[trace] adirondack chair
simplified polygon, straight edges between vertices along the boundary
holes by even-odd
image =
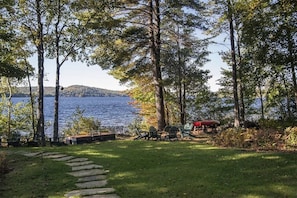
[[[193,128],[193,123],[187,123],[181,127],[181,132],[182,138],[190,137],[191,136],[191,132]]]
[[[167,140],[171,140],[175,139],[178,140],[177,133],[179,132],[179,128],[175,126],[166,126],[164,129],[165,132],[167,132],[167,134],[165,138]]]
[[[133,139],[136,140],[143,139],[144,138],[145,139],[149,138],[149,133],[145,131],[141,131],[141,130],[137,128],[136,131],[136,133],[137,137]]]
[[[151,139],[155,138],[156,140],[161,139],[161,135],[159,134],[157,129],[155,127],[151,126],[150,125],[148,139],[153,138]]]

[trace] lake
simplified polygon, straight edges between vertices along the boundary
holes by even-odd
[[[137,116],[138,111],[139,110],[129,104],[132,100],[128,97],[60,97],[59,104],[59,120],[60,132],[65,125],[70,119],[77,108],[84,110],[83,117],[93,117],[97,119],[101,122],[101,126],[116,126],[121,127],[129,125]],[[54,97],[44,97],[44,108],[45,122],[50,125],[46,128],[46,135],[51,136],[52,132],[54,117]],[[20,97],[12,98],[13,103],[24,101],[29,101],[29,98]]]

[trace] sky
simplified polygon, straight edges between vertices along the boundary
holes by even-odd
[[[102,69],[97,65],[91,66],[87,66],[87,64],[79,62],[74,62],[68,61],[63,64],[61,68],[60,79],[60,86],[67,87],[73,85],[82,85],[112,90],[123,90],[127,89],[127,87],[119,83],[119,81],[108,74],[108,71]],[[222,66],[225,69],[226,65],[222,60],[218,53],[220,51],[225,49],[218,45],[213,45],[208,49],[212,52],[209,57],[210,61],[203,68],[209,70],[212,77],[209,81],[209,84],[211,91],[217,91],[219,88],[217,80],[222,76],[220,74]],[[45,61],[45,75],[44,86],[49,86],[54,87],[56,78],[56,70],[55,61],[47,59]],[[37,73],[37,57],[35,56],[29,60],[31,64],[35,67]],[[32,86],[37,86],[37,79],[32,81]]]

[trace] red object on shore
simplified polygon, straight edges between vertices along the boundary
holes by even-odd
[[[200,127],[204,126],[209,127],[215,127],[221,124],[220,123],[220,122],[216,120],[201,120],[197,121],[194,121],[193,123],[194,127]]]

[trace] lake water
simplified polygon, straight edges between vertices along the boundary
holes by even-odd
[[[65,125],[70,119],[77,108],[84,110],[83,117],[93,117],[97,119],[101,122],[101,126],[116,126],[120,127],[129,125],[137,116],[138,110],[129,104],[132,100],[128,97],[61,97],[59,101],[59,120],[60,132]],[[54,97],[44,97],[44,109],[45,121],[50,125],[46,127],[46,134],[51,136],[54,118]],[[29,101],[29,98],[13,98],[13,102]]]

